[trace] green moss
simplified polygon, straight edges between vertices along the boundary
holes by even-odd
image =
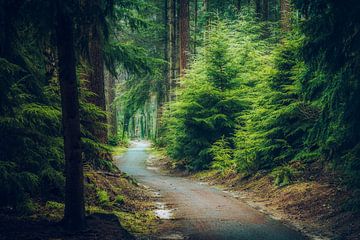
[[[146,235],[148,235],[156,232],[156,223],[157,219],[153,211],[149,211],[133,213],[116,211],[117,212],[114,212],[118,217],[122,226],[127,229],[131,232],[135,234]]]
[[[103,190],[97,190],[97,197],[99,202],[102,206],[106,206],[110,205],[110,199],[107,192]]]
[[[111,147],[111,151],[114,157],[115,156],[119,156],[123,154],[127,151],[127,147],[125,146],[114,146],[116,147]]]
[[[50,210],[63,210],[64,208],[64,204],[62,203],[57,202],[53,201],[50,201],[46,202],[46,203],[45,207]]]
[[[125,196],[121,195],[117,195],[114,201],[114,203],[121,205],[125,202]]]

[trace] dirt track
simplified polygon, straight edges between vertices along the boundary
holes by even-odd
[[[169,221],[169,229],[164,229],[162,239],[202,239],[211,240],[215,239],[248,240],[293,240],[308,239],[297,231],[292,229],[278,221],[274,220],[252,208],[238,199],[234,198],[229,194],[212,187],[206,185],[186,178],[163,175],[158,172],[147,168],[146,163],[148,156],[145,150],[149,145],[144,142],[135,142],[132,146],[117,162],[119,168],[142,183],[154,189],[160,193],[161,199],[169,208],[174,209],[174,219]]]

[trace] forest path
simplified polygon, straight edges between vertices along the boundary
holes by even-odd
[[[162,239],[198,239],[215,240],[219,239],[244,240],[293,240],[308,239],[300,233],[252,208],[243,202],[220,190],[198,182],[185,178],[165,175],[146,167],[146,161],[149,157],[146,149],[150,145],[145,142],[134,142],[129,150],[121,157],[117,158],[117,165],[120,169],[136,179],[141,183],[152,188],[159,192],[161,199],[165,204],[173,209],[174,216],[172,220],[165,220],[169,229],[164,229]]]

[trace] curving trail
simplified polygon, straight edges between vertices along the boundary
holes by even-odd
[[[161,195],[165,203],[175,209],[174,212],[175,216],[168,233],[164,232],[164,239],[181,239],[181,237],[187,239],[193,239],[216,240],[220,239],[239,240],[301,240],[307,238],[297,231],[290,228],[278,221],[274,220],[252,208],[243,202],[222,191],[186,178],[163,175],[161,173],[147,169],[145,162],[148,157],[146,150],[149,144],[145,142],[134,142],[131,148],[121,157],[117,161],[117,166],[123,171],[137,179],[140,182],[158,191]],[[180,233],[180,235],[172,234],[170,233]]]

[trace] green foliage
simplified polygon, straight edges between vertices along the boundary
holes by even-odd
[[[54,211],[59,210],[63,210],[64,208],[64,204],[59,202],[49,201],[47,201],[45,207],[49,209],[50,210]]]
[[[211,152],[212,145],[223,136],[226,138],[231,137],[235,130],[236,124],[236,119],[239,113],[246,107],[246,103],[239,98],[239,91],[235,88],[241,85],[236,79],[237,71],[232,57],[231,48],[233,38],[229,39],[230,33],[226,22],[219,22],[212,25],[206,44],[194,62],[190,70],[182,81],[182,86],[178,93],[178,100],[168,107],[169,111],[165,113],[167,117],[165,125],[167,130],[167,140],[168,144],[167,149],[170,156],[177,160],[185,160],[185,167],[191,170],[196,170],[210,167],[212,159]]]
[[[119,204],[117,205],[122,205],[125,201],[125,197],[122,195],[117,195],[115,198],[114,203]]]
[[[223,173],[230,170],[236,170],[236,166],[237,166],[236,162],[234,159],[233,154],[233,150],[230,146],[229,142],[223,137],[222,138],[214,143],[210,151],[213,158],[213,161],[211,165],[211,168],[221,172]]]
[[[106,206],[110,204],[110,200],[108,194],[105,190],[99,190],[101,189],[97,190],[97,194],[98,200],[100,204]]]
[[[276,186],[283,187],[290,184],[292,182],[293,178],[296,173],[296,171],[290,166],[284,165],[286,166],[281,166],[276,168],[272,170],[271,175],[274,179],[274,183]]]
[[[308,137],[308,144],[320,150],[323,159],[332,160],[334,166],[346,174],[346,180],[349,185],[360,187],[359,149],[360,131],[359,126],[360,116],[359,112],[360,102],[359,92],[360,88],[359,82],[360,72],[360,50],[357,30],[360,25],[358,17],[360,6],[356,0],[347,1],[345,5],[333,0],[317,0],[315,1],[295,1],[296,5],[306,17],[302,25],[302,29],[306,36],[305,43],[303,49],[304,57],[309,69],[303,81],[304,92],[308,100],[314,102],[319,106],[321,113]]]

